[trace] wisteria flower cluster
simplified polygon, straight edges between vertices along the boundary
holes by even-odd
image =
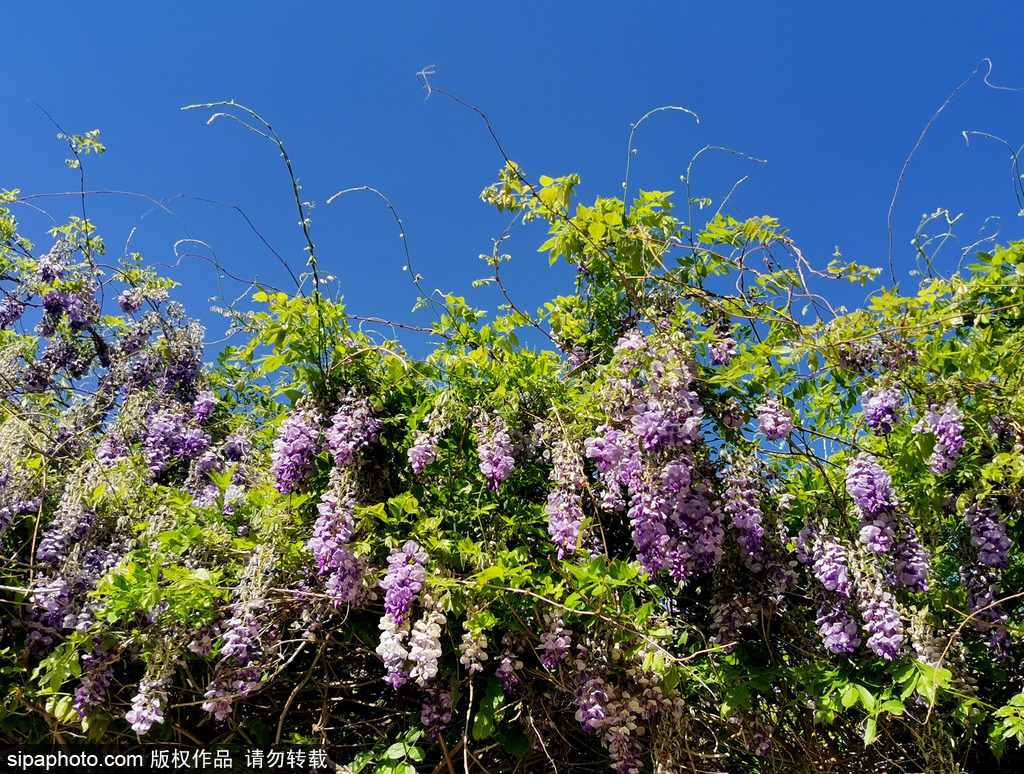
[[[575,450],[575,445],[564,437],[555,443],[552,449],[553,469],[550,477],[555,486],[548,496],[545,512],[548,517],[548,531],[556,548],[559,560],[575,552],[579,546],[581,526],[584,518],[582,506],[582,492],[587,482],[584,474],[582,461]]]
[[[459,662],[466,668],[468,674],[472,675],[483,671],[484,667],[483,662],[489,658],[487,651],[488,640],[485,631],[468,628],[464,631],[459,648],[460,652]]]
[[[572,643],[572,632],[564,627],[562,617],[552,617],[549,621],[548,630],[541,634],[541,645],[542,651],[540,659],[543,666],[550,670],[556,669],[558,665],[569,657]]]
[[[812,565],[813,573],[822,588],[813,594],[817,612],[816,623],[826,649],[835,654],[850,654],[861,645],[857,623],[853,614],[853,601],[854,587],[851,581],[847,551],[839,540],[830,536],[823,536],[814,528],[804,527],[797,540],[797,554],[801,562]]]
[[[154,724],[164,723],[165,718],[163,711],[168,699],[168,694],[166,688],[166,675],[154,678],[145,678],[140,681],[137,694],[132,701],[132,709],[126,713],[125,718],[131,725],[132,729],[139,735],[146,735]]]
[[[900,614],[894,596],[883,589],[878,581],[862,576],[857,584],[858,605],[864,621],[864,630],[869,635],[865,645],[877,655],[887,661],[891,661],[898,657],[904,636],[904,630]]]
[[[755,572],[762,569],[762,539],[764,535],[763,519],[754,472],[750,465],[741,462],[733,466],[726,480],[725,503],[722,510],[731,515],[730,527],[736,538],[746,565]]]
[[[887,554],[894,544],[897,525],[897,510],[899,503],[888,472],[869,454],[863,453],[849,461],[846,470],[846,488],[853,501],[859,515],[860,525],[860,541],[871,551],[878,554]]]
[[[388,684],[397,689],[409,679],[409,672],[405,667],[411,651],[405,647],[405,641],[410,631],[409,618],[412,606],[422,589],[427,576],[426,569],[429,557],[416,542],[410,540],[390,554],[387,571],[380,585],[385,591],[385,613],[378,625],[381,632],[380,642],[376,650],[383,660],[387,673],[385,680]]]
[[[1005,661],[1011,657],[1009,637],[1005,624],[1008,620],[1008,616],[999,600],[1002,593],[1000,579],[1003,571],[1009,567],[1008,553],[1011,543],[1006,531],[1006,519],[992,502],[971,504],[964,512],[964,522],[970,534],[970,544],[975,550],[963,565],[961,572],[967,595],[967,604],[973,615],[975,629],[989,635],[989,648],[997,657]]]
[[[951,471],[955,465],[965,446],[963,415],[954,401],[950,400],[940,409],[936,406],[930,406],[915,428],[919,432],[930,434],[935,437],[935,445],[927,465],[933,474],[942,475]]]
[[[325,490],[317,507],[318,515],[311,538],[305,546],[312,553],[316,566],[317,574],[322,577],[335,607],[355,603],[361,595],[366,563],[353,552],[351,544],[355,533],[355,520],[354,515],[355,499],[351,491],[348,478],[337,474],[338,468],[331,471],[331,488]]]
[[[753,626],[758,619],[760,611],[751,595],[747,593],[740,593],[733,589],[726,592],[720,591],[716,593],[711,603],[710,609],[712,618],[710,627],[713,634],[709,641],[713,644],[722,646],[724,651],[732,651],[739,640],[743,630]]]
[[[490,489],[496,493],[515,467],[515,460],[512,453],[512,443],[506,422],[496,411],[491,414],[484,414],[476,421],[478,455],[480,464],[480,470],[483,474]]]
[[[428,733],[428,739],[435,740],[445,728],[452,722],[452,695],[450,691],[445,690],[434,682],[427,686],[421,708],[420,721],[423,727]]]
[[[360,451],[378,442],[382,423],[374,417],[371,408],[365,399],[343,398],[341,405],[331,419],[331,424],[324,432],[325,444],[332,454],[336,465],[345,467],[353,464],[356,456]]]
[[[762,432],[768,440],[780,440],[787,437],[794,429],[793,415],[791,411],[783,406],[776,398],[768,398],[760,403],[756,411],[758,422]]]
[[[283,494],[289,494],[304,489],[315,470],[315,459],[319,446],[319,438],[321,425],[319,415],[308,409],[298,408],[285,418],[281,425],[278,437],[274,440],[270,470],[275,482],[274,487]]]
[[[431,683],[438,674],[438,660],[442,654],[441,639],[442,626],[446,621],[445,614],[432,605],[414,624],[409,640],[408,659],[411,663],[408,676],[422,688]]]
[[[708,349],[711,361],[715,366],[728,366],[737,354],[736,342],[733,336],[731,327],[727,321],[721,321],[715,328],[715,337],[709,342]]]
[[[908,519],[904,518],[903,528],[896,542],[890,557],[891,567],[886,579],[887,584],[893,587],[902,586],[912,591],[921,593],[928,591],[931,572],[930,561],[930,554],[921,544],[918,533]]]
[[[74,692],[74,707],[80,719],[84,719],[90,710],[103,704],[107,697],[107,690],[110,685],[118,658],[116,651],[102,649],[102,635],[94,636],[94,646],[91,652],[83,653],[81,657],[82,677]]]
[[[1005,519],[996,507],[990,505],[973,504],[964,511],[964,521],[970,533],[970,543],[977,551],[977,563],[984,567],[1000,570],[1009,568],[1008,551],[1011,545],[1011,541],[1006,531]]]
[[[625,372],[627,364],[635,376],[612,378],[607,388],[610,401],[615,400],[611,423],[598,427],[598,435],[585,441],[586,456],[595,460],[604,490],[601,507],[614,511],[626,506],[621,494],[624,488],[629,498],[627,511],[635,547],[645,571],[654,576],[664,570],[681,583],[696,574],[710,571],[722,557],[725,531],[722,522],[722,512],[707,483],[693,472],[697,467],[693,452],[700,436],[701,407],[691,387],[693,376],[685,345],[669,331],[660,331],[649,341],[636,331],[621,338],[617,351],[624,360],[615,373]]]
[[[408,452],[408,456],[411,468],[415,474],[419,475],[431,464],[437,459],[439,453],[438,440],[428,433],[415,431],[415,440]]]
[[[143,439],[143,451],[147,466],[153,475],[161,474],[175,460],[192,460],[197,458],[209,447],[211,440],[208,434],[193,424],[187,416],[171,410],[158,410],[150,417]]]
[[[861,399],[866,424],[878,435],[889,435],[903,420],[903,393],[895,387],[886,388],[870,388],[865,391]]]

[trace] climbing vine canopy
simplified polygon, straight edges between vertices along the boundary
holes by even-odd
[[[1016,755],[1024,736],[1021,654],[1024,475],[1024,241],[978,253],[955,275],[917,277],[911,291],[877,287],[877,270],[841,261],[813,266],[774,217],[715,214],[691,193],[647,192],[580,202],[576,176],[534,178],[510,161],[481,198],[517,223],[537,221],[549,229],[540,253],[576,268],[575,282],[538,309],[522,309],[513,297],[493,315],[457,295],[424,295],[420,305],[434,345],[422,358],[358,326],[319,269],[305,206],[297,196],[310,255],[295,293],[260,287],[247,310],[228,311],[233,334],[225,346],[204,348],[205,331],[175,299],[174,285],[137,255],[111,256],[92,221],[78,217],[31,241],[18,230],[19,191],[4,191],[0,211],[0,391],[0,737],[19,744],[74,744],[100,740],[212,746],[279,743],[322,746],[351,772],[540,771],[696,771],[959,771]],[[877,288],[863,310],[835,309],[829,295],[850,281]],[[68,138],[79,166],[104,146],[91,134]],[[486,281],[501,286],[497,248]],[[235,112],[262,131],[258,115]]]

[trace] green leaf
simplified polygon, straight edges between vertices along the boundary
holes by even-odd
[[[394,760],[404,760],[408,755],[410,747],[405,741],[392,744],[385,752],[385,757]]]
[[[871,745],[877,739],[877,716],[871,715],[866,719],[863,734],[863,738],[865,746]]]
[[[518,757],[524,756],[531,750],[531,744],[530,740],[522,730],[515,725],[505,724],[500,729],[497,735],[498,740],[504,749],[511,755]]]

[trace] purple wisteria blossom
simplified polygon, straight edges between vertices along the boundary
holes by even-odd
[[[374,417],[370,405],[363,399],[345,399],[331,419],[331,425],[324,432],[325,444],[332,454],[336,465],[346,467],[353,464],[358,453],[379,441],[379,433],[382,427],[381,421]]]
[[[512,455],[512,444],[507,424],[500,414],[496,413],[481,416],[476,423],[477,448],[481,471],[486,479],[488,488],[496,492],[511,473],[515,466],[515,461]]]
[[[60,249],[60,244],[50,252],[40,257],[37,266],[38,278],[45,283],[51,283],[64,277],[66,272],[64,261],[64,250]]]
[[[714,340],[709,345],[709,352],[712,363],[717,366],[728,366],[737,353],[736,344],[735,340],[730,335],[726,335]]]
[[[136,289],[125,289],[119,295],[117,300],[120,307],[125,314],[134,314],[141,310],[143,299],[142,293]]]
[[[758,421],[762,432],[768,440],[780,440],[788,436],[794,429],[793,415],[791,411],[783,406],[776,398],[770,398],[761,402],[756,410]]]
[[[220,680],[213,680],[204,694],[206,701],[202,703],[201,708],[212,715],[217,722],[222,722],[230,716],[233,707],[234,697],[228,685]]]
[[[831,537],[825,537],[816,541],[812,549],[814,575],[824,588],[844,598],[850,598],[852,588],[849,577],[846,550],[838,539]]]
[[[541,646],[543,651],[540,659],[543,666],[550,670],[556,669],[559,663],[563,662],[569,655],[572,642],[572,632],[563,626],[563,621],[561,617],[555,617],[550,620],[548,630],[541,634]]]
[[[91,652],[83,653],[81,657],[82,676],[74,694],[75,698],[74,707],[80,719],[84,719],[90,709],[97,707],[105,701],[110,683],[113,676],[113,669],[118,660],[117,652],[102,650],[103,635],[97,635],[94,639],[94,646]]]
[[[55,567],[63,560],[72,541],[80,541],[91,531],[96,514],[95,510],[73,505],[62,506],[43,534],[37,547],[36,558]]]
[[[425,694],[421,709],[420,721],[424,729],[428,731],[428,740],[435,740],[452,720],[452,692],[443,689],[435,683],[431,683],[425,690]]]
[[[964,514],[964,521],[971,534],[971,545],[977,550],[962,567],[962,579],[967,592],[967,606],[971,610],[975,627],[978,631],[989,634],[989,650],[1000,660],[1007,660],[1011,657],[1009,636],[1005,624],[1010,620],[999,600],[1001,593],[1000,577],[1003,570],[1009,567],[1008,551],[1011,542],[1006,532],[1005,518],[992,503],[977,503],[969,507]]]
[[[317,453],[320,430],[320,418],[316,413],[307,409],[296,409],[282,421],[278,436],[274,441],[270,469],[275,481],[275,488],[283,494],[289,494],[304,489],[315,470],[315,457]]]
[[[415,541],[410,540],[391,554],[388,560],[389,567],[380,585],[385,591],[385,610],[397,623],[405,620],[426,579],[426,566],[429,560],[428,556]]]
[[[936,405],[928,408],[924,417],[915,427],[916,431],[930,434],[935,437],[935,446],[928,462],[929,469],[936,475],[941,475],[951,471],[962,452],[965,445],[963,419],[963,414],[957,407],[955,402],[950,399],[940,411]]]
[[[607,716],[606,709],[609,702],[608,688],[602,676],[596,673],[581,672],[576,675],[577,687],[574,700],[577,707],[575,718],[581,725],[584,731],[591,732],[600,730],[604,724]]]
[[[222,451],[224,456],[228,461],[239,462],[245,458],[251,449],[251,443],[245,436],[237,434],[233,434],[228,436],[225,440]]]
[[[231,616],[218,626],[223,634],[224,643],[220,651],[220,662],[205,694],[206,701],[202,705],[203,710],[212,714],[219,722],[229,716],[233,702],[237,699],[246,700],[251,692],[259,685],[261,673],[269,652],[273,649],[277,636],[273,627],[264,631],[261,623],[265,618],[268,603],[263,598],[247,596],[236,601],[231,608]]]
[[[143,454],[148,468],[153,475],[157,475],[165,470],[176,460],[189,460],[196,459],[209,447],[210,437],[198,427],[190,424],[187,417],[176,411],[163,409],[155,412],[149,417],[143,437]]]
[[[412,470],[417,475],[421,474],[428,465],[436,461],[439,451],[437,440],[431,434],[414,431],[415,440],[408,452],[408,456]]]
[[[967,607],[971,611],[974,628],[980,632],[988,634],[990,651],[1000,660],[1008,661],[1011,656],[1009,635],[1006,626],[1010,619],[999,600],[1001,595],[1000,571],[970,563],[963,566],[961,572],[962,582],[967,592]]]
[[[202,391],[196,397],[192,409],[196,422],[201,425],[206,423],[212,415],[217,403],[217,395],[211,391]]]
[[[914,592],[925,592],[929,590],[930,566],[930,553],[922,547],[917,531],[906,518],[903,529],[890,556],[892,563],[886,578],[887,584],[893,587],[902,586]]]
[[[462,634],[462,641],[459,647],[460,653],[459,662],[466,668],[469,676],[483,671],[483,662],[489,658],[486,651],[488,640],[485,632],[468,629]]]
[[[882,554],[890,550],[895,539],[898,500],[889,475],[872,456],[866,453],[862,453],[849,462],[846,469],[846,488],[858,511],[860,524],[860,541],[872,552]]]
[[[123,437],[117,430],[113,430],[96,446],[95,453],[96,459],[105,462],[112,462],[127,458],[128,454],[128,446]]]
[[[805,527],[800,533],[796,541],[797,557],[801,563],[812,565],[812,572],[823,588],[814,594],[816,613],[816,623],[826,649],[837,654],[850,654],[862,643],[852,609],[854,587],[851,581],[848,560],[848,553],[841,541],[834,537],[821,535],[813,527]]]
[[[865,391],[861,399],[866,424],[873,430],[876,435],[889,435],[895,427],[903,421],[903,396],[901,391],[894,387],[889,388],[870,388]]]
[[[857,625],[850,611],[848,600],[839,600],[838,604],[822,595],[817,595],[816,600],[817,617],[815,622],[821,635],[825,648],[833,653],[840,654],[849,654],[862,644]]]
[[[579,546],[581,526],[584,518],[581,493],[587,482],[584,474],[583,463],[571,439],[561,439],[553,445],[552,454],[554,464],[550,478],[556,486],[549,494],[545,512],[548,517],[548,531],[556,548],[559,560],[575,552]]]
[[[155,679],[145,678],[140,681],[137,694],[132,700],[132,709],[126,713],[125,718],[131,725],[132,729],[139,735],[145,735],[155,723],[163,723],[165,719],[163,709],[168,699],[165,677]]]
[[[507,652],[500,660],[495,673],[499,680],[505,693],[509,693],[519,684],[519,680],[515,672],[523,668],[523,662]]]
[[[318,575],[324,578],[325,586],[330,594],[335,607],[355,603],[362,593],[362,582],[366,566],[364,561],[354,555],[351,546],[355,530],[354,508],[355,504],[354,498],[345,490],[341,495],[333,488],[324,492],[317,507],[319,516],[314,525],[312,537],[305,546],[313,555]]]
[[[406,683],[408,679],[406,664],[409,654],[404,642],[408,637],[411,627],[408,619],[397,623],[390,614],[384,614],[378,624],[380,635],[379,643],[375,651],[382,659],[386,671],[385,682],[396,690]]]
[[[0,329],[8,329],[21,318],[24,312],[24,303],[15,298],[8,297],[0,305]]]
[[[977,550],[977,563],[983,567],[1000,570],[1009,567],[1008,552],[1011,542],[1006,532],[1006,524],[1004,518],[995,507],[973,504],[964,513],[964,521],[970,532],[970,542]]]
[[[717,592],[712,599],[710,609],[712,617],[711,626],[712,636],[709,641],[713,644],[723,646],[723,652],[731,652],[741,637],[742,630],[753,626],[759,618],[759,608],[749,594],[737,592],[732,588],[727,592]]]
[[[894,597],[888,592],[882,589],[880,584],[862,577],[857,587],[857,601],[864,623],[864,632],[868,634],[867,647],[877,655],[887,661],[892,661],[897,657],[903,641],[904,629]]]
[[[731,515],[730,528],[735,536],[745,563],[750,570],[757,571],[762,568],[762,541],[764,530],[762,525],[763,515],[760,507],[759,496],[753,472],[749,464],[740,463],[733,467],[726,479],[725,505],[722,510]]]
[[[426,567],[429,557],[415,541],[410,540],[392,553],[388,560],[389,566],[380,586],[385,590],[385,613],[378,625],[381,632],[380,642],[376,650],[383,660],[387,674],[384,681],[396,689],[407,681],[410,673],[406,668],[406,662],[410,655],[410,649],[406,648],[404,643],[410,632],[409,618],[412,606],[420,592],[426,579]]]

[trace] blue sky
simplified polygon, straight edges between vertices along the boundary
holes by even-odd
[[[284,140],[313,211],[313,234],[323,268],[339,277],[350,312],[427,325],[430,317],[409,313],[416,298],[393,217],[376,197],[354,193],[325,204],[340,189],[369,184],[387,194],[402,217],[415,268],[428,288],[466,295],[481,307],[495,309],[496,297],[470,283],[487,272],[479,260],[509,223],[478,200],[479,191],[495,180],[502,160],[478,115],[436,94],[427,99],[415,75],[427,65],[437,66],[432,81],[485,110],[509,155],[531,176],[579,173],[581,201],[621,193],[630,125],[654,107],[679,104],[700,115],[700,125],[681,114],[661,113],[637,132],[630,189],[678,190],[691,156],[708,144],[766,159],[765,165],[722,153],[702,155],[691,181],[693,193],[719,198],[748,175],[732,197],[733,215],[776,215],[811,262],[824,267],[837,245],[846,258],[879,267],[888,264],[887,211],[904,162],[934,113],[987,56],[992,60],[991,84],[1024,88],[1024,62],[1019,55],[1024,1],[1004,0],[984,3],[798,2],[585,2],[279,3],[221,2],[107,3],[89,7],[63,2],[7,4],[0,58],[0,187],[36,194],[76,191],[78,176],[62,165],[67,153],[37,102],[71,134],[99,128],[109,152],[86,166],[88,189],[142,193],[174,212],[174,218],[144,198],[109,194],[93,196],[88,207],[115,258],[129,247],[153,263],[176,263],[174,244],[185,237],[203,241],[230,272],[288,288],[289,281],[274,257],[233,209],[198,200],[214,200],[240,207],[278,252],[301,270],[304,245],[283,164],[271,145],[229,121],[206,123],[211,111],[179,109],[194,103],[234,100],[258,111]],[[922,214],[942,207],[962,216],[956,227],[962,246],[974,243],[988,216],[998,216],[1002,242],[1024,236],[1006,147],[988,139],[963,140],[963,130],[996,134],[1016,149],[1024,143],[1024,92],[985,87],[986,66],[937,117],[907,170],[893,218],[896,271],[905,288],[916,265],[910,242]],[[550,268],[536,249],[544,237],[538,226],[518,229],[502,249],[514,256],[504,275],[525,309],[568,289],[569,272]],[[173,272],[191,313],[203,317],[214,341],[225,325],[204,312],[217,291],[217,273],[204,261],[186,256]],[[72,196],[32,199],[59,220],[79,210]],[[25,231],[43,245],[44,216],[18,209]],[[862,303],[865,291],[836,288],[834,297],[851,306]],[[955,244],[942,254],[948,269],[960,258]]]

